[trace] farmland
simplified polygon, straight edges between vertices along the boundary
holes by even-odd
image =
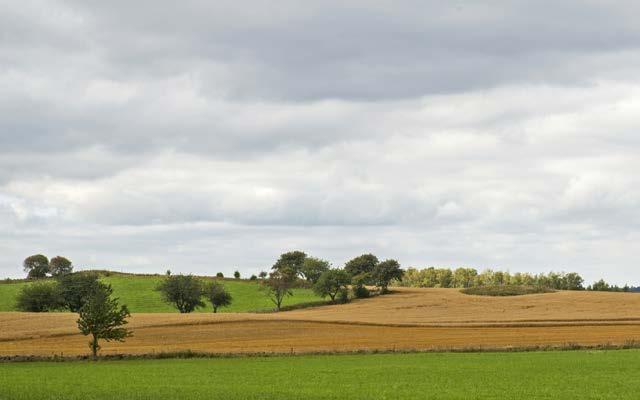
[[[166,303],[161,298],[161,294],[154,289],[165,278],[162,276],[109,273],[109,276],[102,276],[101,281],[112,285],[115,297],[119,298],[122,304],[126,304],[132,313],[178,313],[177,309]],[[234,299],[230,307],[220,308],[219,312],[242,312],[271,310],[273,306],[269,299],[260,291],[259,282],[246,280],[224,279],[223,283],[232,295]],[[25,282],[0,283],[0,311],[14,311],[16,297],[21,287],[31,283]],[[289,305],[322,300],[309,289],[293,289],[294,295],[286,300],[285,305]],[[207,307],[195,310],[197,312],[211,312],[211,306],[207,302]]]
[[[271,314],[228,313],[215,315],[210,313],[188,314],[134,313],[130,325],[135,334],[124,343],[104,343],[102,354],[139,354],[187,350],[216,353],[294,352],[298,353],[367,350],[432,350],[478,348],[500,348],[546,346],[623,344],[640,341],[640,296],[628,293],[560,292],[513,297],[467,296],[454,289],[418,289],[400,288],[394,294],[363,300],[357,300],[345,305],[326,306]],[[0,355],[86,355],[86,338],[79,334],[75,325],[76,314],[68,313],[0,313]]]
[[[547,398],[578,399],[636,399],[640,378],[637,372],[640,368],[640,350],[625,351],[440,354],[407,354],[351,355],[213,359],[134,360],[121,361],[48,363],[41,362],[0,364],[0,386],[3,399],[120,399],[139,398],[170,399],[300,399],[351,399],[392,398],[413,399],[436,398],[459,399],[477,398],[490,399],[506,398],[513,399]],[[34,376],[43,377],[33,384]]]

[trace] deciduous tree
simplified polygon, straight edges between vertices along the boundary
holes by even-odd
[[[27,257],[23,262],[24,271],[28,273],[28,279],[36,279],[45,277],[49,271],[49,261],[47,257],[41,254],[38,254]]]
[[[189,313],[193,311],[198,307],[204,307],[206,303],[202,302],[203,290],[202,282],[192,275],[175,275],[166,278],[157,288],[166,302],[171,303],[178,309],[180,313]]]
[[[206,288],[206,296],[212,304],[214,313],[217,313],[217,309],[220,307],[225,307],[231,304],[232,300],[231,294],[227,291],[223,285],[217,282],[211,282]]]

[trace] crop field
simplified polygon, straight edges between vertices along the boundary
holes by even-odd
[[[218,359],[184,359],[49,363],[45,362],[17,363],[0,363],[0,397],[4,400],[31,399],[209,399],[213,398],[226,399],[423,399],[428,398],[453,399],[637,399],[640,382],[640,350],[621,350],[617,351],[586,351],[507,353],[337,355],[329,356],[261,357]]]
[[[104,343],[102,354],[140,354],[189,350],[214,353],[252,353],[265,352],[278,353],[345,352],[361,350],[428,350],[583,345],[621,345],[640,342],[640,295],[624,293],[580,292],[559,292],[513,297],[467,296],[454,289],[399,289],[393,294],[357,301],[344,305],[327,306],[270,314],[229,313],[223,314],[200,313],[190,314],[137,313],[133,315],[129,326],[135,334],[124,343]],[[75,322],[76,316],[70,313],[0,313],[0,355],[81,355],[87,352],[87,338],[78,333]]]
[[[100,278],[105,282],[111,284],[114,290],[114,296],[119,298],[121,304],[126,304],[132,313],[152,313],[156,312],[167,313],[178,313],[176,309],[162,300],[159,292],[154,290],[164,277],[160,276],[151,276],[113,273],[109,276],[104,276]],[[273,305],[260,289],[258,281],[224,279],[222,282],[232,295],[234,299],[230,307],[219,308],[218,312],[242,312],[266,310],[273,309]],[[15,283],[0,283],[0,311],[15,311],[15,299],[21,287],[30,284],[27,282],[19,282]],[[294,296],[285,299],[285,305],[291,305],[322,300],[309,289],[293,289]],[[206,308],[197,309],[196,312],[211,312],[212,308],[208,303]]]

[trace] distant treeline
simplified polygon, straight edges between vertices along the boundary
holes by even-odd
[[[502,285],[520,285],[537,286],[560,290],[583,290],[606,291],[635,291],[638,289],[627,286],[621,287],[608,284],[603,279],[585,288],[584,279],[576,272],[550,272],[546,274],[513,273],[488,269],[480,272],[473,268],[459,268],[455,269],[430,267],[423,269],[409,268],[405,271],[402,281],[398,282],[398,286],[413,287],[446,288],[465,288]]]

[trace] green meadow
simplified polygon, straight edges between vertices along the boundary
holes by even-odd
[[[620,350],[615,351],[581,351],[502,353],[439,353],[346,355],[197,359],[131,360],[114,361],[24,362],[0,363],[0,399],[19,399],[265,399],[364,399],[637,399],[640,385],[640,350]]]
[[[156,276],[110,273],[109,276],[103,276],[101,280],[112,285],[114,292],[114,296],[119,298],[121,304],[126,304],[131,312],[138,313],[169,312],[178,312],[175,308],[163,301],[160,294],[155,289],[164,277]],[[225,279],[221,281],[233,296],[233,302],[229,307],[221,308],[217,312],[234,312],[265,311],[273,309],[273,305],[260,288],[260,283],[256,281]],[[0,311],[15,311],[15,300],[20,288],[31,283],[21,281],[13,283],[0,283]],[[314,294],[311,289],[293,289],[293,296],[285,298],[284,306],[323,300]],[[197,309],[196,312],[211,312],[213,308],[208,304],[206,308]]]

